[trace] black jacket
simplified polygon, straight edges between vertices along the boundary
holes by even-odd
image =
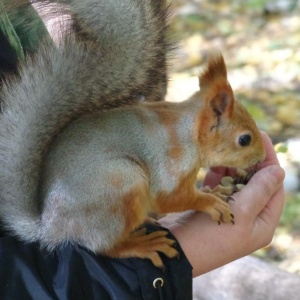
[[[176,247],[180,254],[180,258],[170,259],[161,255],[165,266],[165,270],[154,267],[150,260],[133,258],[127,259],[113,259],[96,255],[81,247],[68,245],[51,253],[41,249],[36,243],[26,244],[13,237],[7,236],[2,233],[0,240],[0,300],[25,300],[29,299],[40,300],[56,299],[63,300],[67,299],[74,300],[81,299],[98,300],[113,299],[123,300],[130,299],[156,299],[187,300],[192,299],[192,269],[178,243]],[[147,230],[152,232],[160,228],[152,225]],[[157,278],[155,289],[153,283]],[[159,286],[163,280],[163,287]]]

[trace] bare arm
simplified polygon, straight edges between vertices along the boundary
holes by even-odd
[[[189,212],[168,216],[160,220],[161,224],[169,229],[176,237],[193,267],[193,276],[195,277],[249,254],[271,242],[276,227],[283,208],[284,200],[283,182],[284,176],[284,172],[280,167],[270,139],[265,133],[262,134],[267,154],[265,161],[259,164],[257,172],[243,190],[233,196],[234,202],[230,201],[230,208],[235,217],[235,225],[230,224],[222,224],[219,226],[203,213]],[[218,184],[220,179],[229,171],[223,168],[215,168],[208,173],[204,184],[212,186]]]

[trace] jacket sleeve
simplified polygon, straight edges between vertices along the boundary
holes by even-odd
[[[79,299],[120,299],[124,300],[129,299],[172,299],[185,300],[192,299],[192,268],[177,242],[176,247],[180,254],[179,258],[171,259],[161,255],[165,266],[164,270],[154,267],[150,260],[134,258],[122,259],[114,259],[97,255],[79,246],[67,245],[51,253],[44,250],[34,243],[26,244],[13,237],[2,234],[0,238],[0,299],[4,300],[13,299],[19,299],[44,300],[57,299],[61,300],[70,299],[74,300]],[[156,225],[151,225],[147,227],[148,233],[162,229]],[[171,234],[171,238],[176,239]]]

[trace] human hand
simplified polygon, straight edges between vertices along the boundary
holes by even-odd
[[[200,212],[187,212],[168,216],[158,221],[164,226],[170,229],[178,240],[193,268],[193,276],[197,276],[251,253],[256,250],[270,243],[283,208],[284,198],[283,184],[284,172],[280,167],[272,144],[268,136],[264,132],[262,135],[266,151],[266,158],[264,162],[257,165],[257,171],[246,186],[239,192],[233,195],[234,201],[229,202],[230,208],[235,217],[235,224],[222,224],[219,226],[206,215]],[[208,172],[204,184],[213,187],[218,184],[223,176],[232,174],[232,170],[224,168],[214,168]]]

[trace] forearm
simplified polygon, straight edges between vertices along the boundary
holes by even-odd
[[[193,277],[195,277],[215,269],[240,257],[244,255],[240,253],[234,253],[227,251],[227,247],[230,248],[230,245],[224,245],[224,240],[220,242],[219,238],[226,226],[226,231],[230,230],[228,227],[232,228],[233,224],[223,224],[220,226],[215,222],[213,222],[206,214],[195,212],[187,212],[173,216],[168,216],[160,220],[160,223],[171,231],[178,241],[186,256],[193,268]]]

